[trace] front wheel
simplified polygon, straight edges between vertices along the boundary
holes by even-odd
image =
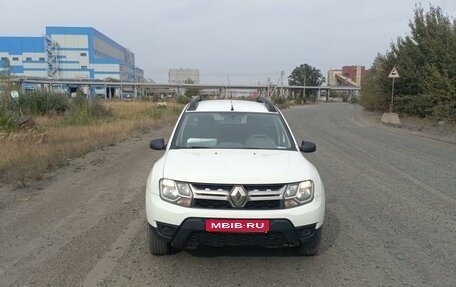
[[[154,255],[167,255],[172,253],[172,249],[168,242],[159,236],[155,230],[151,225],[147,223],[147,236],[149,248],[149,252]]]
[[[318,254],[320,246],[321,239],[322,233],[322,227],[318,228],[320,229],[315,230],[314,234],[309,238],[304,241],[297,249],[297,254],[303,256],[313,256],[317,254]]]

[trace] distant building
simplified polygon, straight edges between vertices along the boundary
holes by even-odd
[[[144,82],[146,81],[144,75],[144,70],[140,68],[136,67],[135,68],[135,81],[138,82]]]
[[[361,87],[361,81],[368,71],[366,70],[364,66],[343,66],[341,70],[328,70],[328,86],[346,86]]]
[[[16,76],[61,79],[109,79],[125,81],[136,81],[144,78],[144,71],[135,65],[135,54],[92,27],[46,27],[46,35],[39,37],[0,37],[0,68],[7,69],[9,73]]]
[[[169,78],[168,82],[171,84],[183,84],[187,82],[189,79],[192,83],[197,84],[199,84],[199,70],[197,69],[184,69],[180,68],[182,69],[169,69]]]

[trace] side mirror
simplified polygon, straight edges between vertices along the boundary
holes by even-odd
[[[311,153],[316,151],[316,145],[314,143],[307,141],[302,141],[300,148],[300,151],[306,153]]]
[[[150,148],[154,150],[164,150],[166,149],[166,145],[164,139],[162,138],[158,139],[155,139],[150,142]]]

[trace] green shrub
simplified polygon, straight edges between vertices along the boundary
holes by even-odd
[[[286,99],[282,97],[276,97],[272,98],[273,102],[277,105],[284,104],[286,101]]]
[[[177,103],[182,104],[186,104],[190,102],[190,98],[185,96],[179,96],[177,99]]]
[[[348,102],[349,96],[349,94],[347,93],[342,93],[341,95],[343,103],[344,102]]]
[[[442,97],[438,97],[429,95],[407,95],[405,96],[401,96],[395,97],[394,108],[398,113],[406,115],[417,116],[423,118],[427,117],[431,118],[435,120],[440,120],[447,119],[451,121],[456,121],[456,101],[452,101],[450,98],[445,101],[441,101]]]
[[[275,105],[279,107],[279,109],[285,109],[289,107],[290,105],[290,104],[285,98],[281,97],[275,97],[272,99],[275,104]]]
[[[147,116],[155,120],[161,119],[163,117],[164,111],[163,109],[157,107],[153,107],[147,111]]]
[[[411,115],[416,116],[423,118],[429,115],[432,115],[433,106],[435,105],[433,98],[430,96],[422,96],[418,95],[414,96],[406,95],[408,96],[401,96],[395,98],[394,106],[396,111],[401,114]]]
[[[174,115],[179,115],[182,111],[182,106],[173,106],[171,109],[171,114]]]
[[[57,113],[63,113],[67,111],[69,107],[69,100],[67,96],[63,94],[59,94],[46,92],[34,92],[23,95],[19,98],[19,105],[24,113],[30,115],[47,115]]]
[[[90,114],[96,119],[110,118],[113,114],[111,109],[107,108],[102,104],[102,100],[96,99],[95,99],[87,101],[89,102],[89,108]]]
[[[305,104],[306,104],[308,99],[307,98],[307,97],[296,96],[294,99],[294,103],[298,105]]]
[[[16,115],[10,111],[7,111],[3,109],[0,109],[0,131],[6,132],[10,132],[15,130],[18,129],[18,119],[17,115]]]
[[[454,101],[448,105],[449,113],[448,111],[448,116],[451,121],[456,122],[456,101]]]
[[[0,92],[0,131],[6,132],[10,132],[15,130],[20,127],[18,123],[19,121],[20,112],[17,105],[8,94],[9,93],[4,92],[4,93]]]
[[[99,99],[88,100],[83,96],[78,96],[71,100],[70,108],[68,110],[65,114],[65,123],[72,125],[84,125],[89,124],[97,120],[100,120],[112,116],[112,111],[103,106]]]

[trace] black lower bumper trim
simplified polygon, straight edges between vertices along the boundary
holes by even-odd
[[[181,249],[194,249],[200,246],[258,246],[271,248],[284,247],[290,247],[297,246],[304,242],[314,234],[315,230],[315,224],[299,227],[294,227],[292,223],[286,219],[270,219],[270,231],[267,233],[218,233],[205,231],[205,218],[187,218],[180,226],[176,226],[162,223],[158,223],[156,230],[161,237],[170,243],[173,247]]]

